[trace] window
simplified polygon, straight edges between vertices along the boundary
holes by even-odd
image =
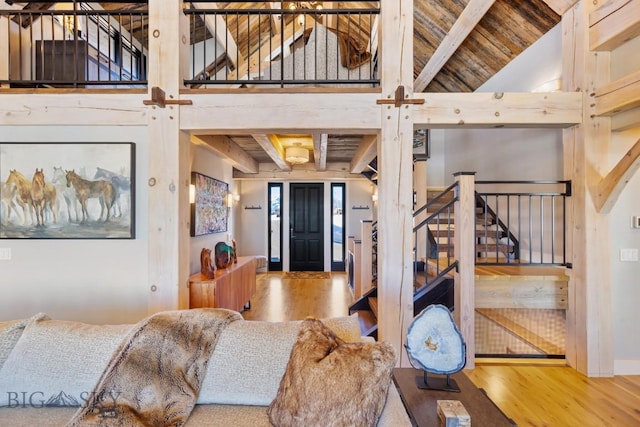
[[[345,217],[345,183],[331,183],[331,190],[331,271],[345,271]]]
[[[283,183],[268,183],[268,201],[269,205],[268,214],[268,253],[269,271],[282,271],[282,202]]]

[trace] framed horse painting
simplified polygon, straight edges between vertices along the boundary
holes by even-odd
[[[1,183],[0,214],[0,239],[135,239],[135,143],[113,143],[0,143],[0,179]]]

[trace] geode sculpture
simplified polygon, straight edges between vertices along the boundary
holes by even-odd
[[[420,388],[434,389],[452,391],[460,391],[450,375],[459,371],[464,368],[466,361],[466,345],[460,332],[448,308],[443,305],[430,305],[415,317],[408,329],[406,348],[409,360],[413,367],[424,371],[423,378],[418,377],[417,381]],[[446,378],[428,377],[428,373],[444,375]]]

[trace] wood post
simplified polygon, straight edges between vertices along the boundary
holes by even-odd
[[[189,307],[188,283],[189,273],[189,233],[188,214],[189,154],[190,144],[188,134],[180,131],[180,110],[178,106],[168,105],[164,109],[150,104],[148,111],[149,158],[148,231],[149,270],[148,313]],[[149,97],[153,98],[152,88],[159,87],[164,91],[166,99],[178,100],[182,79],[181,64],[189,64],[184,58],[187,48],[189,26],[182,11],[182,2],[178,0],[149,0],[149,21],[152,25],[149,30]]]
[[[457,198],[454,208],[454,223],[456,228],[454,235],[454,257],[458,262],[458,266],[454,275],[454,318],[466,343],[466,364],[465,369],[473,369],[475,365],[475,244],[475,172],[461,172],[454,174],[457,184]]]
[[[378,147],[379,184],[378,195],[378,272],[379,340],[385,340],[393,345],[399,357],[399,366],[410,366],[404,347],[408,327],[413,319],[413,259],[411,238],[412,230],[412,184],[413,104],[380,104],[381,124]],[[381,98],[394,100],[399,86],[404,86],[404,98],[413,99],[413,44],[413,0],[381,0],[381,7],[381,47],[379,51],[381,56]]]
[[[583,97],[583,123],[563,132],[565,178],[572,180],[573,195],[570,200],[569,256],[572,264],[569,285],[569,307],[567,311],[567,330],[566,357],[568,364],[586,376],[613,376],[613,331],[611,309],[611,288],[610,277],[611,259],[608,215],[598,213],[594,197],[597,192],[599,182],[609,168],[609,144],[611,136],[610,117],[595,117],[595,95],[597,87],[609,82],[609,52],[590,52],[588,33],[589,14],[597,5],[581,0],[563,15],[563,90],[567,92],[581,92]]]

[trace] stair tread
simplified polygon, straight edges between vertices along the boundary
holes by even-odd
[[[360,326],[361,334],[364,336],[368,335],[377,325],[377,319],[371,310],[354,310],[353,313],[358,313],[358,319]]]
[[[376,318],[377,318],[378,314],[378,304],[377,297],[369,297],[368,300],[371,310]]]

